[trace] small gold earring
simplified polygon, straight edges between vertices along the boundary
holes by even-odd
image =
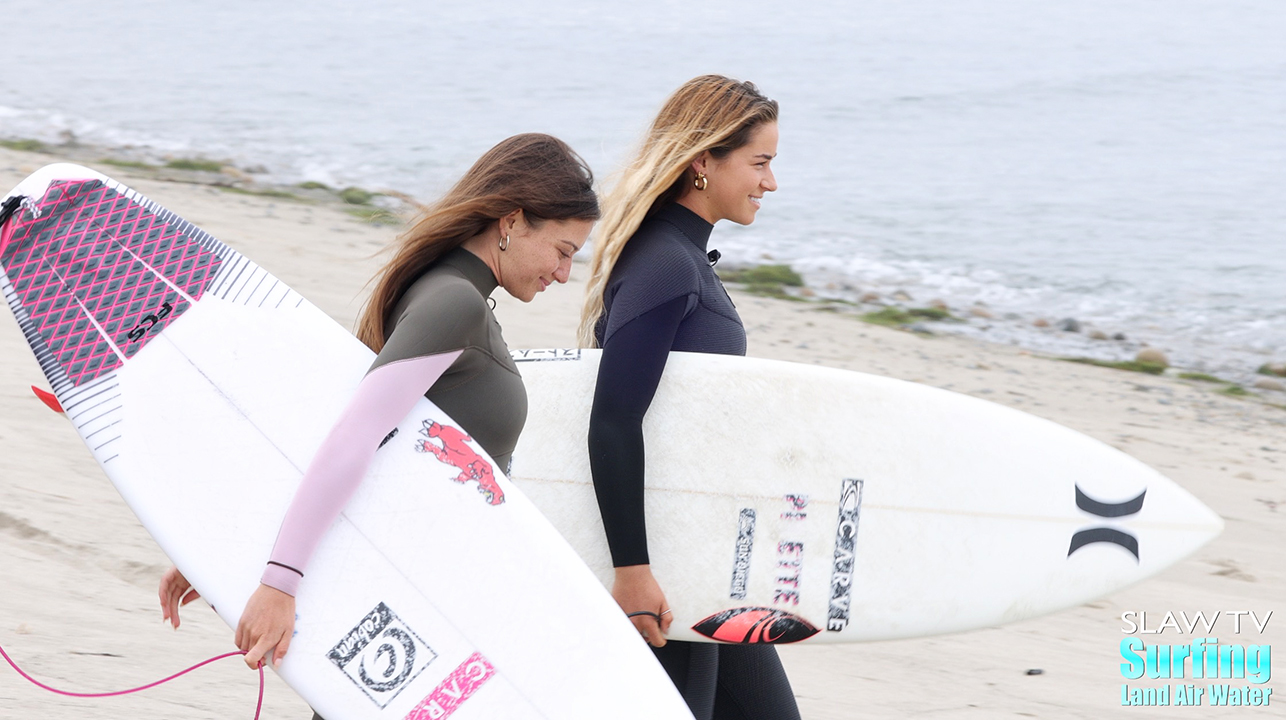
[[[708,179],[704,173],[698,172],[694,180],[694,187],[699,191],[704,191],[708,186]]]
[[[510,237],[507,233],[499,243],[499,248],[502,252],[507,250],[510,242]]]

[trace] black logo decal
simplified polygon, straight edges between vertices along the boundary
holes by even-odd
[[[570,349],[538,349],[510,350],[511,358],[516,362],[527,362],[557,360],[581,360],[581,350],[577,348]]]
[[[155,314],[150,314],[144,317],[141,322],[128,333],[128,337],[131,343],[140,340],[145,337],[148,331],[171,313],[172,307],[168,302],[164,302],[160,311]]]
[[[1077,531],[1072,537],[1067,555],[1069,556],[1082,547],[1097,543],[1108,543],[1118,545],[1132,554],[1138,563],[1140,558],[1137,538],[1129,532],[1106,526],[1096,526]],[[1075,486],[1075,500],[1078,508],[1092,515],[1107,518],[1121,518],[1131,516],[1141,511],[1146,493],[1146,489],[1133,499],[1117,503],[1107,503],[1096,500],[1085,494],[1080,487]]]
[[[392,439],[398,434],[399,430],[398,428],[394,428],[393,430],[388,433],[380,443],[376,450],[381,449]]]
[[[385,708],[407,684],[436,658],[436,653],[394,614],[384,603],[380,603],[327,654],[328,658],[380,708]]]
[[[842,484],[832,570],[830,600],[826,630],[837,632],[843,630],[849,622],[856,541],[859,523],[864,481],[857,479],[845,479]]]
[[[734,557],[734,564],[730,594],[730,598],[737,599],[745,599],[747,592],[748,575],[750,567],[750,562],[754,541],[756,514],[755,509],[745,508],[740,511],[738,522],[738,537]]]

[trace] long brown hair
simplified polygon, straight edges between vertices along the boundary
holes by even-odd
[[[604,310],[603,297],[611,273],[628,240],[653,210],[678,198],[694,179],[690,164],[706,150],[718,160],[747,144],[758,125],[778,120],[778,104],[763,95],[753,83],[739,81],[719,75],[703,75],[686,82],[669,97],[653,122],[633,162],[624,169],[604,201],[604,217],[595,233],[590,277],[578,332],[578,342],[583,347],[595,347],[595,327]]]
[[[564,142],[547,134],[531,133],[510,137],[486,152],[440,200],[427,208],[393,246],[393,258],[376,274],[374,291],[363,309],[357,328],[357,337],[378,353],[385,343],[386,329],[392,310],[405,292],[441,255],[479,234],[508,213],[521,209],[527,221],[536,224],[546,220],[598,220],[600,213],[592,173],[585,161]]]

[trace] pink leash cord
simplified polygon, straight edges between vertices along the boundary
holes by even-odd
[[[149,684],[134,688],[120,691],[100,693],[79,693],[60,690],[41,683],[22,670],[0,646],[0,654],[11,667],[24,678],[33,684],[48,691],[65,696],[81,698],[98,698],[124,695],[139,692],[168,682],[206,665],[225,658],[244,655],[241,651],[231,652],[208,659],[172,675]],[[264,672],[262,665],[258,668],[259,680],[258,702],[253,720],[259,720],[264,694]]]

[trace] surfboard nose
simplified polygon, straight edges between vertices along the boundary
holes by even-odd
[[[1035,588],[1026,600],[1034,605],[1043,604],[1043,597],[1064,594],[1087,601],[1117,592],[1159,573],[1191,556],[1219,536],[1225,525],[1224,520],[1204,503],[1174,481],[1150,469],[1147,477],[1139,478],[1146,483],[1146,492],[1127,499],[1099,498],[1077,487],[1077,522],[1071,526],[1064,566],[1045,587]],[[1034,607],[1028,606],[1022,610],[1029,613]]]
[[[1212,540],[1223,530],[1224,522],[1215,512],[1186,490],[1170,479],[1140,464],[1140,477],[1136,479],[1145,488],[1136,494],[1122,499],[1088,491],[1079,482],[1075,486],[1075,506],[1083,526],[1074,532],[1069,542],[1068,557],[1097,545],[1115,545],[1131,553],[1142,567],[1152,567],[1156,561],[1169,566]],[[1145,550],[1141,539],[1144,535],[1165,536],[1165,540],[1149,542]]]

